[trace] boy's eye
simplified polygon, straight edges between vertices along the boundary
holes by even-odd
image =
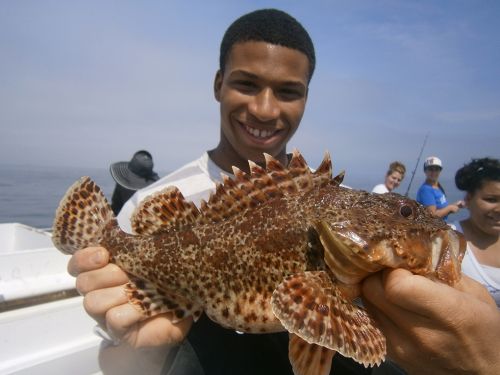
[[[285,100],[293,100],[301,98],[304,95],[299,90],[293,89],[284,88],[279,90],[279,96]]]
[[[256,86],[256,84],[251,81],[241,80],[236,80],[238,81],[234,81],[234,85],[237,87],[245,89],[249,89],[257,87]]]

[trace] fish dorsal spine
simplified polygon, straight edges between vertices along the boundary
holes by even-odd
[[[247,209],[255,207],[277,197],[300,193],[332,182],[338,185],[341,181],[342,174],[332,179],[332,168],[330,155],[326,152],[322,162],[316,171],[312,172],[303,157],[298,150],[294,150],[288,166],[284,166],[276,159],[270,155],[264,154],[267,167],[264,168],[249,160],[250,175],[233,166],[234,179],[222,174],[222,183],[217,183],[215,190],[207,201],[202,201],[199,210],[193,202],[188,202],[176,187],[170,187],[155,193],[144,199],[134,212],[132,216],[132,227],[135,234],[156,234],[171,230],[180,230],[197,224],[216,223],[227,219]]]

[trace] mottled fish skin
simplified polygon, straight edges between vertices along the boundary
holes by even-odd
[[[263,333],[287,330],[292,333],[290,358],[296,374],[325,373],[331,368],[323,363],[332,356],[324,348],[338,351],[368,366],[380,363],[385,356],[385,339],[366,312],[351,302],[353,297],[347,290],[356,290],[365,277],[384,268],[402,267],[419,274],[453,284],[460,278],[460,264],[465,248],[464,239],[439,219],[432,217],[420,204],[396,194],[379,195],[340,187],[341,177],[331,179],[331,165],[328,154],[316,173],[312,174],[300,154],[296,151],[287,169],[266,154],[267,171],[251,162],[251,176],[235,169],[235,180],[226,178],[208,202],[203,202],[200,210],[185,200],[177,189],[167,189],[146,199],[137,210],[132,221],[137,235],[128,235],[119,229],[99,188],[88,178],[83,178],[71,187],[59,206],[54,224],[53,242],[61,251],[71,253],[84,246],[99,245],[106,247],[112,255],[111,260],[131,275],[132,282],[127,289],[131,302],[150,315],[171,311],[176,321],[191,315],[196,319],[203,311],[214,321],[225,327],[251,333]],[[304,355],[303,346],[310,346],[310,355]]]
[[[113,254],[113,261],[118,265],[134,275],[147,280],[158,286],[165,286],[176,291],[203,308],[207,315],[220,324],[240,331],[256,333],[282,331],[282,326],[273,314],[270,303],[272,293],[280,282],[288,275],[299,273],[312,268],[308,261],[308,223],[300,210],[292,210],[293,204],[287,199],[279,199],[255,210],[249,211],[219,223],[202,225],[188,229],[160,235],[152,241],[148,238],[133,238],[125,249],[121,243],[127,240],[114,237],[103,239],[103,243]],[[290,226],[288,221],[277,220],[277,216],[285,216],[295,224]]]

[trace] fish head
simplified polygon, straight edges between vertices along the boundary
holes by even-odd
[[[340,197],[323,199],[324,203],[331,199],[331,204],[324,209],[326,216],[315,225],[324,249],[325,262],[338,279],[346,283],[357,283],[369,274],[384,268],[405,268],[416,274],[443,281],[452,285],[461,278],[461,262],[464,255],[466,244],[462,234],[454,230],[441,219],[433,216],[420,204],[413,200],[395,193],[383,194],[372,194],[361,191],[343,189]]]

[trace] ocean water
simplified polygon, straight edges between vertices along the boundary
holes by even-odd
[[[40,228],[50,228],[53,222],[55,211],[66,190],[81,176],[90,176],[102,189],[109,200],[114,188],[114,182],[107,169],[26,166],[0,165],[0,223],[17,222]]]
[[[90,176],[102,189],[109,200],[114,188],[114,182],[107,169],[57,167],[19,166],[0,164],[0,223],[17,222],[39,228],[51,228],[55,211],[66,190],[81,176]],[[369,190],[378,182],[370,178],[352,176],[345,182],[353,188]],[[454,188],[453,181],[441,181],[447,191],[448,201],[453,202],[462,198],[463,194]],[[460,220],[468,216],[467,210],[461,210],[459,214],[450,215],[449,221]],[[410,197],[414,198],[419,185],[422,181],[413,181]],[[400,189],[400,193],[405,193],[407,185],[403,184]]]

